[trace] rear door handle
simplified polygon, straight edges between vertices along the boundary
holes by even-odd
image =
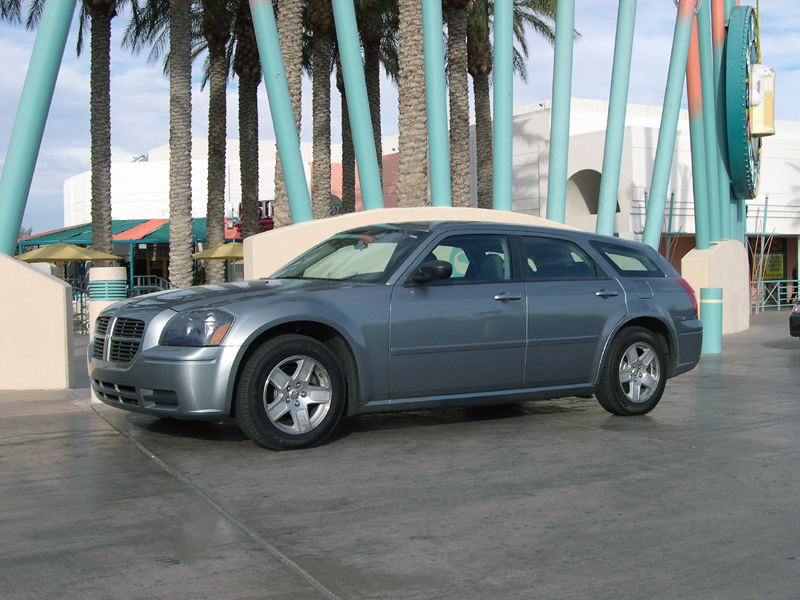
[[[521,300],[522,296],[520,294],[504,293],[500,293],[494,296],[494,300],[503,302],[516,301]]]
[[[604,298],[610,297],[614,297],[619,295],[619,292],[614,290],[601,289],[595,293],[596,296]]]

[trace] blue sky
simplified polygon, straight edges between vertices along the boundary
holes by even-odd
[[[63,226],[63,182],[67,177],[89,170],[89,52],[76,57],[77,20],[71,29],[23,222],[37,233]],[[159,65],[148,65],[144,55],[135,57],[119,46],[126,17],[125,13],[114,19],[112,38],[112,160],[124,162],[168,142],[168,82]],[[760,7],[762,62],[776,69],[776,118],[800,122],[800,33],[800,15],[796,0],[763,0]],[[638,2],[629,101],[637,104],[662,105],[676,12],[673,0],[646,0]],[[618,3],[608,0],[576,0],[575,27],[583,36],[574,46],[573,97],[608,100]],[[0,164],[3,164],[35,35],[21,27],[0,23],[0,81],[4,83],[0,99]],[[552,47],[543,41],[531,39],[527,83],[514,80],[514,106],[547,100],[552,96]],[[195,68],[196,83],[193,92],[193,135],[206,137],[208,92],[199,90],[199,63]],[[387,82],[383,91],[382,120],[384,135],[397,133],[397,91]],[[264,85],[260,90],[260,139],[274,139]],[[229,84],[228,131],[230,138],[238,138],[236,120],[236,81]],[[302,139],[310,139],[310,87],[305,84]],[[340,141],[338,105],[333,114],[333,142]],[[339,95],[333,93],[335,105]]]

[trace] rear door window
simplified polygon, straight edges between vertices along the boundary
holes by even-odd
[[[552,279],[580,279],[595,278],[596,272],[593,260],[578,246],[568,241],[554,238],[527,236],[523,236],[525,278],[529,280]]]

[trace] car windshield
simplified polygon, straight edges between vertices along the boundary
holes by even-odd
[[[290,278],[340,280],[352,280],[378,282],[388,277],[394,267],[404,258],[426,233],[422,231],[394,228],[365,228],[335,235],[305,253],[275,273],[274,278]]]

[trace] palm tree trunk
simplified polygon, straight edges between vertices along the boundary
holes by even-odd
[[[380,39],[364,38],[364,60],[365,80],[370,112],[379,171],[380,180],[383,181],[382,146],[380,80]]]
[[[169,273],[170,283],[177,287],[188,287],[192,281],[192,256],[193,244],[191,210],[192,197],[191,192],[191,33],[190,0],[170,0],[170,149],[169,177],[170,181],[170,230]]]
[[[453,206],[470,206],[469,165],[470,161],[469,148],[469,90],[467,72],[467,18],[466,5],[462,2],[448,6],[445,10],[448,32],[447,40],[448,54],[450,130],[451,190]]]
[[[493,185],[492,120],[490,94],[489,75],[485,73],[472,75],[475,108],[476,130],[477,188],[478,208],[493,208],[493,203],[492,195]]]
[[[298,136],[300,132],[301,122],[302,45],[303,29],[303,9],[302,0],[279,0],[277,7],[277,24],[278,34]],[[276,151],[275,172],[275,191],[273,205],[273,219],[276,227],[292,224],[283,174],[278,154]]]
[[[330,87],[332,36],[328,31],[316,31],[313,35],[313,55],[312,104],[313,120],[312,124],[313,138],[312,189],[312,211],[315,219],[328,217],[331,213],[330,199],[331,181],[331,144]]]
[[[114,15],[113,5],[100,5],[97,10],[92,10],[91,25],[90,120],[91,152],[91,195],[92,247],[100,252],[112,253],[111,206],[111,135],[110,104],[110,52],[111,20]]]
[[[239,135],[240,141],[239,148],[241,189],[242,199],[242,233],[244,238],[258,233],[259,209],[259,178],[258,163],[259,159],[257,93],[259,83],[261,78],[260,73],[256,76],[250,73],[244,73],[240,75],[238,100],[239,116]]]
[[[239,144],[242,234],[247,237],[258,233],[259,205],[259,156],[258,133],[258,107],[257,92],[261,77],[261,68],[256,39],[248,2],[241,2],[239,8],[236,31],[237,43],[233,63],[233,70],[239,78],[238,95],[239,130]]]
[[[346,97],[340,61],[337,57],[337,87],[340,92],[341,98],[342,163],[342,212],[347,213],[355,213],[355,154]]]
[[[399,158],[398,177],[396,186],[398,206],[423,206],[427,204],[428,176],[428,153],[424,74],[424,61],[422,41],[422,14],[420,0],[399,0],[399,91]]]
[[[208,44],[209,56],[209,129],[208,150],[206,243],[209,248],[214,248],[224,243],[225,217],[224,213],[226,172],[226,92],[228,67],[226,53],[227,38],[215,36]],[[224,261],[207,261],[205,269],[207,283],[219,283],[224,281]]]

